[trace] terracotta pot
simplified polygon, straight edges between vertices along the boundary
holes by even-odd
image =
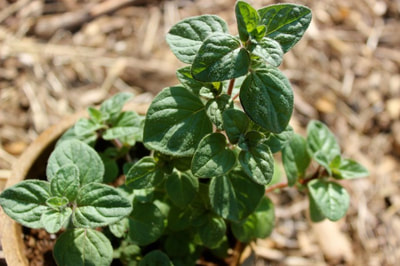
[[[12,186],[26,179],[39,178],[40,173],[44,173],[45,171],[46,164],[50,154],[54,148],[56,142],[61,135],[68,129],[80,118],[88,116],[86,110],[85,110],[64,119],[59,123],[51,127],[45,131],[30,145],[13,166],[11,176],[7,181],[5,188]],[[29,265],[25,253],[25,246],[23,242],[23,238],[22,227],[6,215],[0,208],[0,230],[2,238],[1,241],[4,254],[8,265],[13,266],[25,266]],[[147,104],[128,104],[126,109],[135,111],[141,114],[145,114],[148,106]]]

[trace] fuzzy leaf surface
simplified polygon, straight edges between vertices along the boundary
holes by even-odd
[[[201,226],[199,230],[199,235],[201,240],[206,247],[211,248],[216,248],[219,244],[225,235],[226,231],[226,226],[225,222],[222,218],[218,217],[212,217],[212,216],[207,219],[206,223]]]
[[[269,37],[279,42],[282,48],[285,53],[291,49],[303,36],[311,21],[312,17],[311,10],[304,6],[293,4],[279,4],[275,5],[271,5],[257,11],[262,19],[260,23],[265,25],[267,30],[266,33],[266,37]]]
[[[133,210],[129,217],[129,234],[130,240],[140,245],[147,245],[156,241],[163,234],[164,228],[164,216],[158,207],[151,203],[142,203],[138,201],[134,201]]]
[[[238,30],[241,41],[245,42],[249,39],[250,33],[257,30],[257,27],[260,19],[259,15],[255,9],[250,5],[246,2],[242,1],[238,1],[236,4],[235,9],[236,18],[238,27]]]
[[[132,166],[126,175],[126,185],[131,188],[136,189],[141,189],[154,187],[162,181],[164,177],[164,173],[158,168],[156,163],[152,157],[144,157],[141,159]]]
[[[276,41],[272,39],[267,37],[264,37],[258,42],[257,43],[252,51],[253,54],[258,56],[272,66],[277,67],[282,63],[283,57],[283,51],[279,43]]]
[[[147,113],[144,129],[144,141],[145,145],[152,149],[168,155],[174,155],[182,157],[193,155],[198,144],[203,137],[212,131],[212,125],[205,111],[205,107],[198,97],[184,87],[178,86],[166,88],[155,97]]]
[[[169,175],[165,184],[166,190],[169,197],[175,205],[182,208],[186,207],[193,199],[198,191],[199,188],[198,179],[191,175],[176,171]]]
[[[228,109],[223,112],[223,120],[224,128],[229,139],[232,144],[234,144],[238,143],[241,136],[244,136],[249,126],[249,120],[246,114],[243,112],[239,110],[233,109]]]
[[[304,177],[305,172],[309,165],[311,160],[309,155],[307,151],[307,144],[305,140],[301,135],[295,134],[291,139],[286,147],[282,151],[282,160],[283,164],[287,177],[289,186],[293,186],[296,182],[298,177]]]
[[[80,185],[83,185],[94,182],[102,182],[104,174],[104,166],[100,157],[96,151],[93,148],[82,142],[77,140],[66,140],[58,145],[52,153],[49,158],[47,167],[46,172],[48,180],[51,181],[56,175],[60,168],[66,165],[74,165],[78,168],[79,172],[79,177]]]
[[[73,164],[69,164],[61,167],[56,173],[54,178],[52,178],[50,182],[50,186],[51,194],[54,196],[62,197],[66,197],[69,201],[73,201],[75,199],[79,189],[79,170],[77,166]]]
[[[226,139],[224,135],[220,133],[212,133],[203,138],[199,144],[195,153],[193,157],[191,170],[193,174],[199,177],[204,178],[210,178],[214,176],[220,176],[225,174],[233,168],[236,162],[236,157],[233,151],[227,147]]]
[[[84,185],[80,190],[76,199],[77,206],[73,214],[73,222],[76,227],[92,228],[102,226],[113,224],[131,213],[132,207],[130,201],[123,196],[116,188],[107,185],[96,183]]]
[[[3,191],[0,195],[0,205],[6,214],[19,223],[27,227],[34,228],[39,228],[43,226],[40,221],[42,213],[46,211],[49,208],[46,204],[47,199],[51,196],[49,183],[44,181],[34,180],[25,180]]]
[[[349,206],[350,200],[349,195],[345,189],[340,185],[334,182],[330,182],[323,180],[317,180],[312,181],[307,184],[309,191],[309,195],[314,201],[321,214],[327,218],[332,221],[336,221],[344,216]]]
[[[211,15],[203,15],[185,19],[172,26],[166,37],[166,40],[175,56],[180,60],[185,63],[191,64],[205,39],[215,32],[228,33],[228,28],[226,22],[217,16]]]
[[[111,264],[113,253],[113,249],[109,240],[104,234],[98,231],[90,229],[74,228],[76,229],[70,229],[66,231],[58,238],[54,247],[54,257],[58,265],[63,266],[67,266],[71,265],[78,266],[89,266],[87,265],[95,266],[107,266]]]
[[[206,39],[200,48],[199,51],[193,61],[192,68],[192,74],[195,79],[206,82],[223,81],[239,77],[246,74],[250,65],[250,57],[248,52],[243,48],[241,48],[240,40],[229,34],[218,33],[212,35]]]
[[[291,117],[293,109],[293,92],[290,84],[288,80],[280,70],[274,67],[266,67],[253,72],[248,76],[243,83],[240,92],[240,100],[243,107],[248,116],[257,124],[268,131],[275,133],[279,133],[285,130]]]
[[[103,117],[105,116],[110,118],[114,118],[115,115],[119,114],[122,110],[122,109],[126,102],[128,102],[133,96],[133,94],[125,92],[121,92],[116,94],[102,103],[100,107],[100,112],[102,113]]]
[[[142,260],[139,262],[139,266],[155,266],[153,265],[162,266],[173,266],[173,264],[170,260],[168,256],[166,254],[159,250],[153,250],[144,256]]]
[[[143,119],[136,112],[130,111],[121,113],[113,126],[105,131],[101,136],[106,140],[119,139],[124,142],[132,143],[124,140],[127,138],[132,139],[133,143],[136,141],[142,141]]]
[[[70,217],[72,213],[72,209],[68,207],[64,208],[62,208],[58,210],[50,208],[45,211],[42,215],[41,218],[41,222],[43,226],[48,233],[55,233],[59,231],[62,227],[67,222]]]
[[[317,159],[319,158],[315,158],[318,151],[326,157],[326,162],[329,166],[329,164],[336,156],[340,156],[340,147],[336,140],[335,136],[329,129],[326,125],[319,121],[313,120],[308,123],[307,129],[307,139],[308,149],[313,158]]]
[[[222,113],[226,110],[232,108],[233,108],[233,103],[230,96],[226,94],[223,94],[218,97],[214,99],[208,101],[206,105],[206,112],[211,121],[217,128],[222,130],[223,128],[223,122]]]
[[[334,159],[331,163],[330,167],[332,170],[333,176],[338,179],[352,179],[365,177],[369,175],[368,171],[364,166],[357,162],[350,159],[345,159],[340,157],[336,157],[339,159]]]

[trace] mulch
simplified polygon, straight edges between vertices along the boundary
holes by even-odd
[[[255,254],[256,265],[396,265],[400,258],[400,19],[400,2],[388,0],[344,0],[291,1],[309,6],[313,12],[313,21],[304,38],[286,55],[281,68],[291,81],[295,94],[295,113],[291,123],[299,133],[304,133],[308,120],[319,119],[326,123],[336,135],[345,155],[359,161],[370,170],[370,177],[343,183],[351,194],[351,205],[346,217],[335,223],[312,224],[307,218],[307,200],[304,194],[289,189],[270,195],[276,206],[276,227],[271,237],[253,243],[246,252]],[[218,14],[229,22],[231,33],[237,32],[234,26],[233,0],[176,0],[172,1],[108,0],[81,1],[75,0],[0,0],[0,190],[9,176],[12,165],[29,144],[48,126],[56,123],[63,117],[100,102],[117,91],[135,92],[137,101],[148,102],[160,89],[177,83],[174,71],[182,65],[169,50],[164,40],[165,34],[172,25],[185,17],[202,14]],[[257,8],[278,1],[252,1]]]

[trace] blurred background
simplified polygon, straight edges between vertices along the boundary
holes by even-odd
[[[357,160],[369,169],[371,177],[343,183],[351,194],[351,205],[346,217],[334,224],[327,222],[312,224],[307,217],[308,202],[305,196],[291,189],[270,195],[276,206],[276,227],[271,237],[253,244],[246,252],[253,253],[256,265],[399,265],[400,253],[400,0],[293,0],[289,2],[307,5],[313,11],[313,20],[303,39],[285,57],[281,68],[291,81],[295,94],[295,109],[291,124],[303,135],[309,119],[321,119],[335,133],[345,155]],[[67,115],[99,103],[109,96],[120,91],[134,92],[137,102],[150,102],[153,96],[164,87],[176,84],[175,70],[182,65],[169,50],[165,41],[165,35],[170,27],[183,18],[203,14],[217,14],[230,23],[230,32],[236,34],[233,0],[85,0],[0,0],[0,191],[9,175],[12,165],[32,141],[45,129]],[[279,1],[249,0],[257,8]],[[34,265],[43,265],[43,259],[40,255],[30,254]],[[4,257],[0,247],[0,260]]]

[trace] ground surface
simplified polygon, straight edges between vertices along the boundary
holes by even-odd
[[[397,265],[400,258],[400,36],[400,0],[338,0],[294,1],[311,7],[313,14],[313,21],[303,40],[287,55],[281,68],[291,80],[295,94],[295,114],[291,124],[302,133],[307,122],[315,118],[326,122],[337,137],[345,154],[361,162],[370,170],[371,176],[367,179],[352,181],[344,184],[351,192],[351,206],[347,216],[334,225],[327,223],[312,225],[306,218],[307,200],[302,194],[289,190],[281,196],[274,194],[270,195],[276,204],[277,226],[272,236],[253,245],[258,265]],[[220,15],[230,23],[234,24],[233,0],[162,1],[120,0],[105,1],[51,0],[22,0],[14,1],[0,0],[0,187],[9,175],[12,164],[37,135],[62,117],[99,102],[117,91],[130,91],[138,95],[137,100],[146,102],[162,88],[177,83],[174,72],[180,64],[168,49],[164,37],[169,27],[181,19],[193,15],[209,13]],[[252,1],[259,7],[276,1]],[[230,32],[237,32],[233,26]]]

